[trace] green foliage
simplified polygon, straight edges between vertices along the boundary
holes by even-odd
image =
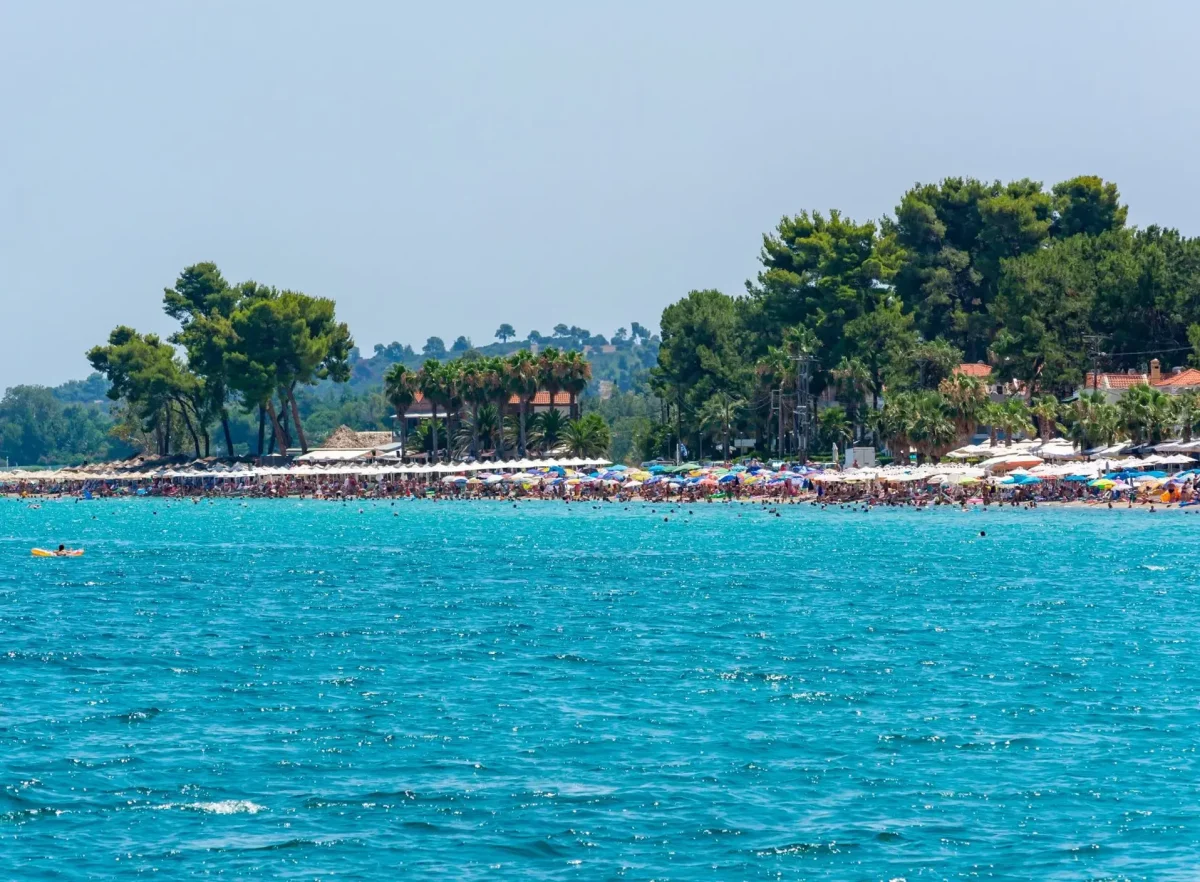
[[[1161,442],[1174,425],[1178,408],[1175,399],[1161,390],[1142,384],[1131,387],[1118,402],[1118,411],[1125,430],[1134,441],[1154,443]]]
[[[693,292],[664,310],[659,365],[653,373],[654,388],[672,408],[683,437],[702,439],[712,419],[702,405],[717,395],[748,398],[747,419],[763,450],[788,451],[793,415],[802,405],[812,411],[817,399],[802,400],[796,377],[800,360],[811,368],[807,389],[815,397],[832,384],[840,409],[826,419],[861,436],[868,427],[901,450],[936,456],[952,435],[964,441],[981,423],[1008,437],[1038,429],[1049,436],[1058,429],[1057,397],[1068,397],[1081,388],[1095,348],[1102,350],[1102,369],[1145,369],[1153,356],[1166,368],[1191,360],[1200,365],[1200,243],[1169,229],[1126,229],[1127,210],[1114,183],[1081,175],[1046,189],[1037,181],[991,182],[959,177],[916,186],[903,195],[893,218],[859,224],[838,212],[805,212],[786,218],[762,239],[761,270],[740,300],[712,291]],[[983,385],[955,376],[963,360],[991,364],[994,381],[1037,403],[1032,413],[1024,400],[990,407]],[[1121,431],[1108,409],[1088,405],[1086,417],[1068,419],[1068,432],[1093,438]],[[1126,422],[1147,436],[1169,429],[1162,413]],[[815,339],[801,350],[787,340],[798,328]]]
[[[117,430],[127,440],[148,444],[163,455],[179,450],[180,425],[191,440],[195,457],[210,455],[210,428],[216,420],[221,423],[227,455],[236,454],[230,406],[236,396],[245,408],[269,414],[280,451],[290,445],[289,419],[303,449],[307,450],[307,440],[296,396],[298,388],[328,381],[342,383],[349,379],[353,343],[347,325],[335,321],[333,301],[292,291],[280,291],[252,282],[229,285],[212,262],[186,267],[172,288],[164,289],[164,310],[181,325],[168,342],[123,326],[114,329],[106,345],[94,347],[87,355],[94,369],[108,380],[107,397],[123,403]]]
[[[721,449],[726,457],[733,457],[732,435],[746,410],[747,404],[746,399],[732,395],[722,390],[710,397],[699,410],[698,417],[699,426],[721,441]]]
[[[919,185],[905,194],[889,227],[907,256],[896,277],[896,289],[903,301],[915,311],[918,328],[928,340],[940,336],[964,351],[969,361],[983,360],[997,324],[989,309],[998,289],[1001,261],[1033,251],[1048,237],[1052,220],[1052,201],[1036,182],[1025,180],[1005,185],[966,178],[948,178],[939,184]]]
[[[693,415],[703,402],[720,390],[733,391],[746,387],[750,377],[745,358],[742,333],[735,301],[717,290],[691,291],[683,300],[666,307],[662,317],[658,365],[652,372],[652,385],[658,395]]]
[[[1093,294],[1092,271],[1086,244],[1077,238],[1054,243],[1035,252],[1003,262],[998,292],[990,311],[999,323],[999,329],[992,343],[992,353],[1001,379],[1019,379],[1028,389],[1066,395],[1081,385],[1087,364],[1086,335],[1090,332]]]
[[[753,434],[760,450],[794,450],[793,415],[815,408],[822,392],[832,385],[837,405],[817,408],[818,443],[872,432],[900,452],[932,457],[982,424],[1007,435],[1062,429],[1079,445],[1127,434],[1148,440],[1172,431],[1195,432],[1194,406],[1136,390],[1118,407],[1086,396],[1061,409],[1056,402],[1079,390],[1097,348],[1102,370],[1145,369],[1154,356],[1165,369],[1200,360],[1200,241],[1157,226],[1131,230],[1116,184],[1085,174],[1046,188],[1036,181],[991,182],[952,177],[904,192],[891,219],[857,221],[835,210],[787,215],[763,239],[759,271],[741,298],[697,289],[663,310],[660,337],[636,321],[606,337],[560,322],[549,337],[531,329],[526,342],[544,347],[535,356],[504,322],[489,345],[475,348],[464,334],[454,339],[452,363],[442,338],[429,337],[420,356],[402,344],[377,345],[372,358],[360,358],[331,301],[248,282],[230,285],[212,262],[187,266],[163,296],[163,307],[180,327],[167,341],[120,326],[89,355],[97,376],[54,393],[60,405],[79,404],[112,421],[104,444],[119,438],[163,452],[209,453],[211,427],[220,423],[228,450],[262,450],[255,442],[259,419],[269,417],[274,447],[307,446],[306,427],[316,436],[343,422],[360,428],[386,426],[422,393],[445,420],[422,428],[422,436],[440,456],[465,437],[469,450],[549,451],[600,420],[609,426],[609,447],[618,460],[671,455],[677,443],[726,447],[734,434]],[[1027,400],[991,405],[982,384],[955,375],[960,360],[991,364],[993,379]],[[50,410],[31,408],[20,424],[51,426],[35,443],[19,444],[11,427],[5,443],[26,453],[74,449],[46,439],[60,436]],[[530,399],[538,389],[567,393],[569,414],[533,414]],[[612,383],[616,393],[599,403],[596,382]],[[797,379],[807,369],[807,400]]]
[[[173,451],[172,444],[174,417],[178,416],[191,438],[196,456],[207,455],[208,437],[204,434],[203,453],[197,423],[203,418],[206,395],[202,380],[187,369],[177,356],[174,348],[153,334],[143,335],[126,326],[119,326],[110,334],[107,346],[96,346],[87,353],[93,369],[105,375],[111,384],[107,395],[114,400],[125,400],[140,420],[143,430],[155,436],[157,453],[164,455]]]
[[[605,420],[597,413],[592,412],[568,423],[563,433],[563,439],[570,455],[580,457],[598,457],[607,455],[611,444],[611,432]]]
[[[531,421],[529,441],[531,448],[539,452],[549,454],[556,450],[565,437],[565,433],[569,420],[562,412],[556,409],[552,409],[536,414]]]
[[[1124,228],[1127,217],[1127,207],[1120,204],[1119,191],[1114,183],[1104,181],[1096,176],[1080,176],[1055,185],[1052,189],[1055,217],[1052,227],[1053,234],[1060,239],[1077,235],[1098,236],[1106,232]]]
[[[833,405],[821,411],[818,422],[819,444],[822,449],[830,449],[835,443],[840,448],[844,447],[853,437],[853,428],[844,407],[838,405]]]
[[[79,393],[77,383],[54,389],[38,386],[18,386],[8,389],[0,402],[0,456],[11,465],[72,465],[91,460],[127,456],[133,451],[110,434],[114,422],[106,409],[93,403],[64,403],[64,397],[69,401]]]
[[[1120,429],[1121,415],[1117,407],[1108,402],[1103,392],[1091,391],[1082,393],[1063,410],[1062,415],[1066,422],[1066,436],[1080,451],[1113,443]]]

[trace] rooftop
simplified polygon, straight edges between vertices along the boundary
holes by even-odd
[[[550,402],[550,393],[544,389],[536,393],[530,400],[530,406],[548,406]],[[560,391],[555,394],[555,405],[565,407],[571,405],[570,393]],[[414,397],[413,406],[409,409],[414,411],[424,409],[424,397],[419,391]],[[513,395],[509,398],[508,405],[512,407],[519,407],[520,399],[518,395]]]
[[[388,431],[355,431],[344,425],[340,425],[330,434],[319,447],[324,450],[359,450],[368,449],[392,443],[392,433]]]
[[[1188,368],[1176,373],[1162,376],[1155,386],[1160,387],[1184,388],[1195,387],[1200,387],[1200,370],[1193,368]]]
[[[1109,372],[1096,375],[1089,373],[1085,379],[1085,388],[1090,389],[1125,390],[1138,385],[1149,385],[1168,391],[1177,391],[1182,389],[1200,387],[1200,370],[1193,368],[1187,368],[1174,373],[1161,375],[1157,380],[1153,380],[1151,375],[1138,372]]]

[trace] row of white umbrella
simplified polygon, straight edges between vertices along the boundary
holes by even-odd
[[[602,458],[568,457],[544,460],[523,459],[491,462],[452,462],[421,465],[376,462],[359,464],[345,463],[325,467],[307,464],[282,467],[242,465],[209,469],[176,469],[166,468],[157,470],[90,472],[67,469],[33,472],[0,472],[0,483],[13,482],[48,483],[92,481],[126,481],[214,479],[221,480],[234,480],[288,477],[358,476],[363,477],[442,475],[505,471],[525,472],[531,469],[562,468],[577,469],[611,464],[611,460]]]

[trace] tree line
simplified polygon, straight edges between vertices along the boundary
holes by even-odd
[[[400,363],[392,365],[384,376],[384,395],[395,412],[405,449],[426,451],[436,458],[453,455],[479,457],[484,450],[504,459],[511,450],[523,458],[534,448],[546,454],[563,444],[575,455],[592,456],[606,453],[612,439],[606,422],[595,413],[580,417],[579,398],[592,379],[592,367],[579,351],[561,351],[550,345],[536,355],[525,349],[507,357],[466,356],[446,363],[430,358],[416,371]],[[419,399],[429,403],[431,418],[421,424],[421,435],[410,448],[405,416]],[[552,406],[530,419],[534,397],[541,391],[548,392]],[[568,413],[566,417],[553,405],[560,392],[568,394]],[[516,413],[508,413],[511,399],[517,398]],[[444,416],[445,434],[439,439],[442,425],[439,413]]]
[[[91,366],[109,381],[108,397],[121,403],[126,413],[122,424],[130,439],[162,455],[172,453],[182,432],[197,457],[211,455],[211,428],[220,425],[227,456],[235,455],[231,428],[231,405],[258,412],[258,454],[286,450],[295,440],[306,453],[309,445],[297,401],[297,389],[327,379],[344,382],[349,376],[348,361],[353,342],[347,325],[336,320],[333,300],[250,282],[229,284],[213,263],[200,263],[184,269],[173,288],[164,289],[163,310],[181,325],[167,340],[122,325],[112,330],[106,343],[86,353]],[[271,449],[265,445],[268,417],[271,428]]]
[[[340,384],[349,380],[356,350],[347,326],[336,319],[334,301],[252,282],[229,284],[212,262],[185,267],[173,286],[164,290],[163,308],[180,326],[166,339],[118,325],[105,343],[86,353],[91,365],[108,383],[105,395],[115,403],[112,433],[133,446],[165,455],[185,448],[201,458],[213,454],[213,430],[219,428],[226,456],[235,456],[234,427],[242,413],[257,413],[259,456],[296,447],[309,452],[305,416],[320,412],[312,396],[303,392],[327,380]],[[606,422],[595,414],[581,416],[578,400],[592,378],[591,364],[577,351],[562,351],[550,345],[536,355],[525,349],[507,357],[486,357],[468,345],[455,361],[428,358],[418,370],[396,362],[386,371],[378,397],[396,413],[403,443],[408,444],[406,414],[419,398],[430,404],[432,418],[423,422],[414,449],[440,456],[548,452],[562,446],[583,456],[604,453],[612,440]],[[567,416],[552,408],[532,418],[532,402],[539,390],[569,396]],[[349,403],[358,423],[382,423],[368,399],[366,415],[343,398],[340,408],[328,408],[344,416]],[[512,398],[518,402],[514,413],[507,413]]]
[[[1014,431],[1029,423],[1035,400],[1048,412],[1049,402],[1072,397],[1091,370],[1143,369],[1156,356],[1166,368],[1195,362],[1200,354],[1200,241],[1157,226],[1131,228],[1116,185],[1095,176],[1079,176],[1045,189],[1038,181],[991,182],[959,177],[915,186],[902,196],[893,215],[877,222],[853,220],[837,210],[785,217],[763,239],[759,272],[739,297],[714,290],[695,290],[663,311],[658,365],[652,370],[651,386],[664,402],[664,417],[654,430],[678,440],[727,446],[731,434],[750,433],[760,451],[789,451],[800,442],[795,426],[821,393],[833,386],[840,404],[815,417],[808,445],[861,438],[934,453],[961,438],[969,421],[980,414]],[[951,379],[963,361],[987,363],[992,369],[991,383],[1005,383],[1018,397],[1005,418],[991,410],[969,415],[960,408],[966,387],[983,386],[975,379]]]

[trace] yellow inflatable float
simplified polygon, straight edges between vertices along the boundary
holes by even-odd
[[[34,557],[78,557],[84,554],[83,549],[66,549],[58,551],[35,548],[31,552]]]

